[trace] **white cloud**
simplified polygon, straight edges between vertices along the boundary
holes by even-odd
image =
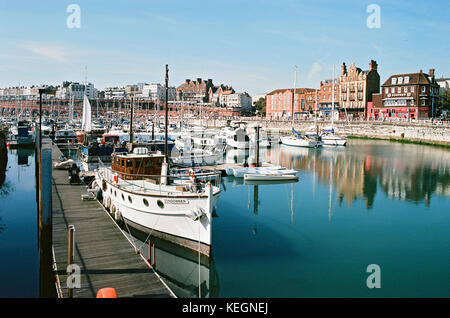
[[[69,60],[69,50],[62,46],[49,43],[40,42],[32,41],[23,42],[23,43],[19,46],[36,54],[46,57],[55,61],[61,62],[65,62]]]
[[[311,69],[308,74],[308,79],[312,79],[323,69],[322,65],[318,62],[317,61],[312,63]]]

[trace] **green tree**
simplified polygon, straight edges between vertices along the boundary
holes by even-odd
[[[439,112],[443,114],[446,113],[448,117],[450,114],[450,90],[448,89],[447,89],[439,95],[438,104],[438,108]]]
[[[261,113],[265,116],[266,108],[266,99],[263,97],[261,97],[255,104],[255,110],[260,112]]]

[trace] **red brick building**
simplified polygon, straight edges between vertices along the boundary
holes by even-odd
[[[380,87],[380,77],[377,71],[377,61],[371,60],[369,64],[369,70],[364,71],[356,66],[352,63],[347,71],[346,63],[342,63],[342,68],[341,75],[339,80],[340,84],[340,94],[339,98],[340,110],[340,117],[344,119],[347,114],[349,118],[364,118],[366,115],[367,102],[372,102],[372,94],[379,93]]]
[[[401,74],[393,75],[388,78],[381,87],[381,93],[374,95],[373,104],[373,108],[368,111],[368,118],[375,118],[373,119],[386,118],[419,119],[423,119],[431,117],[433,111],[437,104],[439,93],[439,86],[436,81],[434,73],[435,69],[430,69],[429,74],[423,73],[422,69],[417,73]]]
[[[208,93],[210,88],[214,86],[211,79],[205,80],[200,79],[202,78],[197,78],[197,80],[186,79],[184,83],[177,87],[177,100],[191,101],[208,102]]]
[[[266,95],[266,117],[274,119],[292,118],[292,103],[293,89],[278,89],[271,92]],[[299,119],[311,114],[315,108],[316,102],[316,96],[317,90],[309,88],[296,88],[295,91],[296,96],[295,99],[294,112],[295,118]]]
[[[320,87],[318,91],[318,106],[319,116],[324,117],[328,117],[331,113],[333,101],[333,89],[334,91],[334,107],[335,111],[339,110],[340,91],[339,88],[339,79],[334,79],[334,86],[333,83],[333,79],[327,79],[320,82]]]

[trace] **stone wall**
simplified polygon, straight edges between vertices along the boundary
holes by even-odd
[[[389,122],[357,121],[340,121],[334,123],[336,133],[339,134],[357,137],[363,137],[385,139],[395,139],[401,141],[405,141],[420,142],[446,145],[450,146],[450,124],[438,125],[432,125],[429,123]],[[281,133],[290,133],[292,123],[289,121],[261,120],[262,125],[268,132]],[[311,131],[315,131],[315,121],[295,121],[294,126],[295,129],[302,132]],[[210,127],[221,127],[227,124],[225,120],[203,120],[203,125]],[[322,129],[331,125],[331,121],[317,121],[317,125]],[[200,124],[199,120],[193,120],[191,124]],[[251,123],[255,120],[242,120]]]

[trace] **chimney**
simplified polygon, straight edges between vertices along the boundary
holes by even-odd
[[[435,74],[435,69],[430,69],[429,72],[429,76],[432,78],[434,78]]]
[[[186,79],[186,84],[189,84],[190,83],[190,79]]]
[[[423,72],[422,68],[419,72],[419,73],[423,73]]]
[[[343,62],[342,65],[342,71],[341,75],[343,75],[347,74],[347,70],[345,62]]]
[[[202,79],[201,78],[197,78],[197,83],[201,83]]]
[[[369,64],[369,70],[375,70],[376,72],[377,68],[377,62],[373,60],[371,60]]]

